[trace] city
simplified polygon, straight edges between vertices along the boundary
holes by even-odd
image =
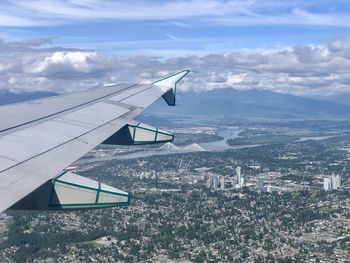
[[[115,263],[350,263],[350,2],[345,0],[293,1],[271,0],[132,0],[126,1],[104,0],[6,0],[0,3],[0,263]]]
[[[348,169],[350,165],[350,153],[347,149],[350,144],[350,136],[333,137],[319,140],[298,140],[294,142],[274,143],[223,151],[206,151],[203,146],[218,140],[216,131],[213,135],[215,140],[192,131],[205,127],[193,127],[191,133],[176,133],[180,143],[192,133],[192,142],[186,141],[185,145],[198,142],[202,149],[196,147],[189,151],[169,151],[161,154],[157,149],[162,146],[152,146],[139,157],[136,150],[126,147],[121,150],[124,154],[116,153],[112,146],[101,146],[69,168],[92,179],[101,178],[110,185],[133,192],[131,206],[104,210],[80,211],[67,213],[10,211],[2,215],[0,222],[1,228],[0,259],[21,261],[30,255],[37,260],[48,261],[54,260],[71,262],[78,261],[136,261],[145,260],[163,262],[176,262],[237,261],[260,262],[272,261],[283,262],[345,262],[350,256],[347,248],[350,241],[350,187]],[[122,158],[125,154],[133,158]]]

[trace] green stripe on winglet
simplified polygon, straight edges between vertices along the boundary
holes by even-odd
[[[101,184],[102,183],[98,182],[98,187],[97,191],[96,196],[95,204],[98,204],[100,192],[101,190]]]
[[[55,181],[67,173],[69,171],[62,171],[61,173],[56,176],[53,180]]]
[[[131,204],[127,201],[128,202],[119,202],[101,203],[97,204],[93,203],[86,203],[68,204],[63,204],[51,205],[51,207],[84,207],[88,208],[95,207],[101,207],[116,206],[120,206],[127,205]]]
[[[156,142],[157,140],[158,132],[158,128],[156,128],[154,141]]]

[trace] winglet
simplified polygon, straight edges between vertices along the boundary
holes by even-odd
[[[157,86],[163,95],[162,96],[169,106],[175,106],[175,102],[176,88],[177,83],[191,71],[187,70],[183,70],[183,71],[176,73],[161,79],[152,83],[153,84]]]

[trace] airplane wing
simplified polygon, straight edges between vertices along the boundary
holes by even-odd
[[[174,135],[147,125],[135,122],[134,118],[159,98],[163,97],[169,105],[175,105],[176,84],[190,71],[185,70],[148,85],[134,84],[114,84],[106,85],[102,88],[56,96],[27,102],[0,106],[0,191],[2,196],[0,200],[0,212],[9,209],[55,209],[103,207],[130,204],[130,194],[120,190],[64,170],[64,169],[101,143],[120,145],[128,145],[172,141]]]

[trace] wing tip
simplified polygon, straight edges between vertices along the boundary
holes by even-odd
[[[162,94],[163,99],[166,101],[169,106],[175,106],[176,88],[177,83],[183,79],[186,75],[190,73],[190,70],[186,69],[165,77],[152,83],[153,84],[157,86]]]
[[[175,80],[175,85],[178,82],[188,74],[190,73],[190,70],[186,69],[175,73],[162,78],[152,83],[153,84],[157,85],[161,85],[167,80],[171,79]],[[176,78],[174,77],[179,76]]]

